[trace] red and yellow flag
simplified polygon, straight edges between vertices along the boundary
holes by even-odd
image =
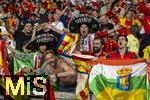
[[[7,61],[7,52],[5,46],[5,42],[4,41],[0,41],[0,74],[4,73],[2,74],[6,75],[10,75],[10,74]]]
[[[63,33],[63,34],[60,39],[60,40],[57,45],[56,48],[57,52],[60,54],[66,55],[70,55],[73,51],[73,50],[75,47],[75,45],[78,39],[78,34],[72,35],[74,34],[67,33]]]
[[[77,86],[76,89],[76,99],[84,100],[88,100],[89,90],[90,92],[89,87],[88,81],[89,77],[89,74],[92,68],[92,65],[96,63],[92,60],[92,59],[96,58],[94,56],[86,55],[82,55],[78,54],[80,55],[73,55],[72,58],[74,61],[76,65],[76,69],[78,72]]]

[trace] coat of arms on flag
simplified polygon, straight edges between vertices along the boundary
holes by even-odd
[[[117,71],[117,75],[118,73],[117,80],[117,88],[121,90],[129,90],[130,83],[130,79],[132,72],[131,74],[132,70],[131,68],[123,68],[118,70]]]
[[[121,100],[149,100],[150,98],[150,85],[148,81],[148,72],[147,70],[149,66],[143,59],[125,60],[107,59],[98,61],[98,64],[94,65],[92,68],[89,79],[89,85],[90,89],[94,94],[98,100]]]

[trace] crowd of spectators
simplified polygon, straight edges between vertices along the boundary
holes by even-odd
[[[118,59],[129,58],[134,59],[141,58],[145,58],[149,63],[150,53],[150,14],[150,0],[0,0],[0,20],[1,40],[6,41],[7,45],[9,68],[11,74],[17,74],[14,71],[13,60],[14,57],[19,57],[20,54],[28,55],[34,61],[34,55],[38,55],[37,58],[39,60],[38,64],[34,65],[32,72],[36,72],[40,74],[45,73],[51,74],[51,78],[57,77],[60,82],[58,84],[63,86],[60,86],[60,90],[69,91],[74,91],[75,86],[76,82],[77,76],[74,63],[65,56],[60,56],[56,49],[57,44],[62,38],[66,33],[70,34],[75,37],[78,33],[78,39],[76,45],[74,49],[74,53],[90,55],[97,57],[110,58],[120,58]],[[44,62],[48,63],[46,69],[36,69],[41,67]],[[29,68],[22,68],[22,72],[26,73],[26,74],[30,72]],[[91,21],[85,22],[82,23],[83,18],[90,18]],[[46,38],[47,43],[42,43],[41,38]],[[98,23],[98,27],[91,26],[95,23]],[[76,21],[81,21],[80,25]],[[39,39],[37,42],[34,38]],[[74,88],[68,88],[69,86]]]

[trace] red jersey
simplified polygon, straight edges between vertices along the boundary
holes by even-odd
[[[112,52],[109,54],[108,55],[106,58],[113,58],[126,59],[134,59],[138,58],[135,52],[129,52],[127,49],[124,55],[120,55],[119,51],[118,50],[114,52]]]
[[[81,52],[81,54],[85,55],[89,55],[97,57],[95,54],[96,53],[90,52]],[[99,55],[98,57],[104,57],[108,54],[107,53],[102,51]]]
[[[143,22],[143,26],[146,33],[146,34],[150,34],[150,16],[145,16]]]
[[[108,53],[109,52],[116,51],[114,50],[118,49],[118,45],[116,41],[110,38],[109,39],[109,35],[107,31],[103,32],[97,32],[96,34],[98,35],[97,38],[105,38],[104,51]]]
[[[146,7],[144,2],[140,2],[139,5],[139,11],[145,14],[146,15],[150,15],[150,8]]]

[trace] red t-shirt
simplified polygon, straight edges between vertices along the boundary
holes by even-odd
[[[81,54],[85,55],[89,55],[97,57],[96,56],[93,52],[81,52]],[[99,55],[98,57],[104,57],[108,54],[107,53],[102,51]]]
[[[150,8],[146,7],[144,2],[140,2],[139,5],[139,10],[140,12],[145,14],[146,15],[150,15]]]
[[[138,58],[135,52],[129,52],[127,49],[126,52],[124,55],[120,55],[119,51],[117,51],[109,53],[110,54],[106,57],[109,58],[113,58],[126,59],[134,59]]]
[[[146,33],[146,34],[150,34],[150,16],[145,16],[143,22],[143,26]],[[149,10],[149,12],[150,12],[150,11]]]

